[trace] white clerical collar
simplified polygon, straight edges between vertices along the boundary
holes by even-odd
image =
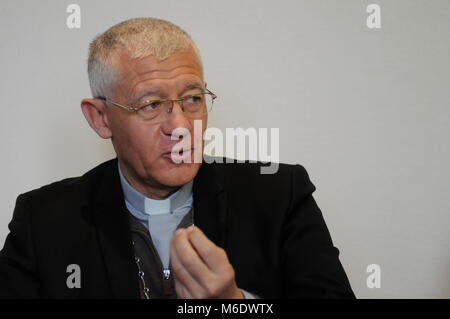
[[[130,185],[122,173],[119,164],[118,166],[119,174],[125,200],[138,211],[147,215],[158,215],[170,213],[174,213],[178,209],[186,205],[192,205],[192,191],[193,181],[190,182],[184,185],[177,191],[165,199],[157,200],[149,198],[139,192]]]

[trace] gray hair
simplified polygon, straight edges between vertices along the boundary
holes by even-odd
[[[202,65],[199,50],[188,34],[184,30],[170,22],[164,20],[153,18],[135,18],[120,23],[113,26],[106,31],[95,38],[91,43],[89,48],[88,71],[90,86],[93,97],[105,96],[109,95],[112,87],[116,79],[117,67],[115,63],[117,50],[121,50],[125,52],[132,58],[143,58],[151,55],[156,57],[160,61],[164,60],[174,53],[178,51],[193,49],[196,55],[201,69]]]

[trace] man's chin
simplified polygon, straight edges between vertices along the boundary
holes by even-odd
[[[176,187],[181,186],[188,183],[194,179],[202,163],[183,163],[177,164],[173,163],[169,163],[169,164],[164,171],[160,176],[160,183],[167,186],[172,187]]]

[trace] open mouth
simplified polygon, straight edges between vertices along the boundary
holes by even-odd
[[[191,149],[183,150],[182,148],[180,151],[171,153],[171,154],[176,155],[180,155],[180,156],[184,154],[185,153],[189,153],[193,150]]]
[[[164,157],[171,160],[173,162],[179,163],[182,162],[190,162],[191,156],[194,150],[193,148],[189,149],[181,149],[177,151],[173,151],[164,153],[163,156]]]

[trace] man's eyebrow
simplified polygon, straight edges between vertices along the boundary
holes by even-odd
[[[161,93],[159,90],[155,89],[148,89],[141,93],[140,93],[138,97],[134,99],[133,98],[133,103],[136,103],[144,97],[147,96],[157,96],[161,97]],[[203,87],[202,83],[198,82],[195,82],[187,84],[182,92],[182,94],[189,90],[196,89],[203,89]]]
[[[160,94],[161,93],[157,91],[159,90],[153,89],[147,89],[136,96],[132,99],[132,103],[138,103],[143,97],[148,96],[159,96]]]
[[[203,87],[201,83],[197,82],[193,83],[191,83],[185,86],[185,91],[192,89],[199,88],[201,88],[202,90]]]

